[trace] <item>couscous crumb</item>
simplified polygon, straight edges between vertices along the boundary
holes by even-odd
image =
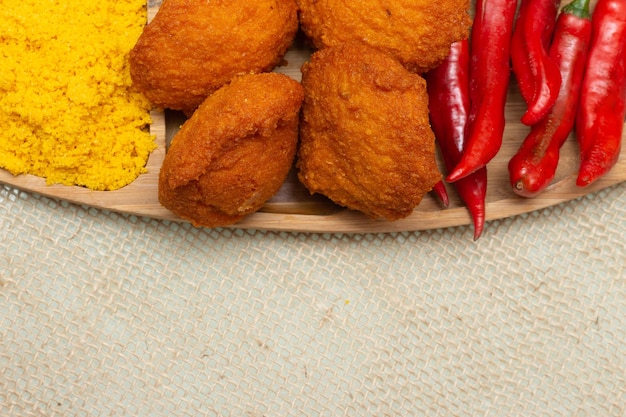
[[[0,166],[15,175],[31,174],[46,178],[48,184],[78,185],[97,190],[114,190],[129,184],[145,171],[145,165],[149,155],[157,146],[148,131],[150,103],[139,93],[133,90],[128,65],[128,55],[146,23],[146,0],[69,0],[65,1],[5,0],[0,11],[0,126]]]

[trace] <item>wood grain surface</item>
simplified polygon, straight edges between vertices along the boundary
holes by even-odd
[[[442,208],[433,196],[427,195],[411,216],[395,222],[371,219],[358,212],[351,211],[337,206],[320,195],[311,196],[300,183],[293,170],[277,194],[259,211],[250,215],[232,227],[237,228],[286,231],[359,233],[364,232],[389,232],[423,230],[471,224],[470,216],[451,185],[447,185],[451,200],[449,208]],[[605,177],[586,188],[579,188],[574,184],[578,167],[578,148],[574,136],[570,135],[562,149],[560,163],[554,183],[543,193],[532,200],[516,196],[509,185],[507,164],[530,129],[519,122],[525,106],[514,81],[510,84],[506,111],[507,123],[504,134],[503,145],[498,155],[488,165],[488,188],[486,214],[487,220],[501,219],[551,206],[580,197],[626,180],[626,151],[623,146],[619,162]],[[28,175],[14,176],[4,170],[0,170],[0,182],[27,191],[87,206],[144,217],[183,221],[158,203],[157,188],[159,170],[166,152],[166,144],[176,133],[184,117],[178,113],[153,111],[151,131],[155,136],[158,147],[151,155],[147,164],[148,172],[142,175],[130,185],[114,191],[94,191],[83,188],[58,185],[47,186],[44,179]],[[286,54],[286,66],[275,69],[300,81],[300,68],[310,55],[310,50],[298,40]],[[156,6],[150,6],[150,16],[154,15]]]

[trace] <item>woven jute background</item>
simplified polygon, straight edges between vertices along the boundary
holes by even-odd
[[[552,208],[488,224],[483,237],[473,243],[471,226],[412,233],[349,235],[281,233],[224,229],[206,230],[183,224],[121,215],[58,201],[4,187],[0,187],[0,416],[198,416],[622,416],[626,415],[626,194],[625,184]]]

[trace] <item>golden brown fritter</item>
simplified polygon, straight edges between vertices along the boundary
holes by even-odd
[[[195,112],[183,125],[173,140],[164,160],[159,176],[158,193],[161,204],[182,218],[191,221],[195,226],[217,227],[236,223],[248,214],[258,210],[280,188],[292,165],[298,141],[299,110],[303,99],[303,91],[300,83],[283,74],[265,73],[238,77],[206,99]]]
[[[467,38],[471,23],[469,12],[470,8],[470,0],[445,0],[441,1],[427,0],[364,0],[358,1],[336,0],[297,0],[301,26],[304,32],[312,41],[315,47],[319,49],[352,41],[358,41],[391,53],[412,71],[423,73],[434,67],[447,56],[451,44],[455,41]]]
[[[363,212],[373,218],[399,219],[410,215],[422,198],[441,178],[435,159],[435,139],[429,123],[428,100],[425,81],[422,77],[407,70],[393,57],[362,44],[345,44],[320,50],[312,55],[310,62],[304,64],[302,81],[305,93],[300,126],[300,145],[297,164],[299,180],[312,192],[325,195],[340,205]]]
[[[130,55],[130,67],[132,80],[138,89],[156,106],[183,111],[189,115],[207,96],[238,75],[268,71],[280,63],[286,51],[292,42],[298,27],[297,8],[294,0],[214,0],[208,1],[164,0],[153,20],[146,26]]]

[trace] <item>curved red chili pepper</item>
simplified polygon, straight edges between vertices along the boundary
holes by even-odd
[[[431,125],[436,137],[446,169],[450,170],[460,161],[465,144],[465,129],[470,106],[469,97],[469,43],[466,39],[452,44],[448,57],[437,67],[425,74],[428,90]],[[479,238],[484,228],[485,218],[485,200],[487,185],[487,169],[483,167],[472,174],[457,181],[453,185],[468,209],[474,224],[474,240]]]
[[[466,134],[466,145],[461,160],[447,177],[447,181],[454,182],[484,167],[498,152],[501,147],[505,124],[505,106],[510,76],[510,49],[513,26],[518,0],[477,0],[476,11],[471,34],[470,105]]]
[[[591,18],[589,10],[589,0],[575,0],[564,8],[558,18],[550,51],[550,55],[559,66],[562,78],[562,82],[558,97],[548,115],[533,127],[518,151],[509,162],[508,167],[511,185],[516,193],[525,197],[533,197],[549,185],[555,175],[559,159],[560,149],[574,126],[579,95],[584,73],[591,34]]]
[[[626,108],[626,0],[598,0],[592,19],[592,38],[576,121],[576,134],[580,149],[581,162],[576,184],[581,187],[587,186],[606,174],[616,164],[620,153]]]
[[[561,76],[557,65],[548,53],[550,41],[552,36],[558,11],[560,0],[522,0],[512,39],[511,58],[512,70],[516,77],[523,97],[528,106],[526,111],[521,119],[522,123],[531,126],[535,124],[545,117],[556,100],[561,82]]]
[[[521,94],[524,101],[528,103],[532,100],[535,93],[534,79],[529,64],[526,54],[526,44],[524,36],[519,34],[524,26],[524,21],[527,14],[519,12],[515,21],[514,29],[511,41],[511,68],[516,80]],[[527,3],[531,0],[521,0],[520,10],[527,9]],[[545,35],[546,31],[541,34]]]
[[[530,0],[521,0],[520,8],[515,21],[514,30],[511,41],[511,62],[513,74],[514,74],[523,99],[527,103],[533,100],[535,92],[535,82],[526,53],[526,40],[523,36],[519,36],[523,31],[525,18],[527,14],[520,12],[528,9],[528,4]],[[549,50],[553,28],[553,26],[548,26],[540,33],[543,46],[546,50]]]

